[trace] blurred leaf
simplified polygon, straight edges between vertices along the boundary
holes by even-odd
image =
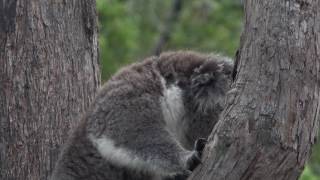
[[[155,0],[152,1],[148,0],[97,0],[97,7],[99,18],[100,32],[99,36],[101,65],[102,71],[102,79],[105,80],[111,76],[119,67],[150,55],[152,50],[156,44],[159,35],[164,25],[165,20],[169,14],[171,6],[171,1]],[[239,44],[242,22],[242,9],[240,5],[233,0],[199,0],[195,1],[189,0],[183,0],[183,11],[179,20],[173,30],[171,39],[165,47],[166,50],[189,49],[208,52],[219,52],[233,57],[235,51]]]
[[[311,170],[309,166],[306,166],[306,167],[301,175],[299,179],[302,180],[319,180],[320,178],[320,176],[316,176]]]

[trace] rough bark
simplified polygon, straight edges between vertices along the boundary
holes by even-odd
[[[0,7],[0,179],[7,180],[23,180],[28,179],[33,180],[46,179],[54,165],[60,146],[66,139],[69,129],[76,124],[92,99],[100,82],[98,62],[96,14],[94,0],[0,0]]]
[[[203,165],[198,168],[190,179],[199,180],[217,179],[238,180],[250,179],[255,180],[292,180],[298,178],[310,153],[311,147],[315,142],[319,126],[320,96],[319,98],[320,68],[320,0],[298,0],[284,1],[274,0],[262,1],[246,0],[245,5],[245,29],[242,35],[237,74],[233,87],[227,98],[227,105],[220,120],[214,129],[209,139],[209,143],[204,154]]]

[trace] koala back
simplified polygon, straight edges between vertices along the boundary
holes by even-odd
[[[152,57],[124,68],[114,75],[99,91],[97,96],[83,118],[80,124],[72,134],[64,148],[61,154],[51,180],[72,180],[79,179],[98,180],[155,179],[175,179],[175,177],[187,177],[190,172],[190,163],[199,163],[199,153],[192,148],[198,138],[206,138],[214,126],[223,107],[223,100],[229,84],[229,69],[233,66],[219,57],[186,51],[164,53],[157,57]]]

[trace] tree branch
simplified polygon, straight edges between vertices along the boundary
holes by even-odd
[[[172,5],[172,9],[166,21],[165,26],[161,33],[160,34],[159,38],[156,44],[152,54],[157,55],[159,55],[162,51],[162,50],[165,45],[170,39],[171,33],[175,23],[176,23],[179,17],[182,7],[182,0],[174,0]]]

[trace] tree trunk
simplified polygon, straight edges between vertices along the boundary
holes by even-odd
[[[0,5],[0,179],[7,180],[33,180],[46,179],[53,168],[60,146],[66,139],[69,129],[75,125],[85,111],[96,92],[100,82],[98,63],[98,52],[95,1],[91,0],[1,0]]]
[[[320,73],[320,1],[312,0],[302,0],[282,1],[276,0],[260,1],[246,0],[245,5],[245,29],[241,39],[240,58],[235,81],[233,88],[229,93],[227,99],[227,106],[222,114],[221,119],[214,129],[209,139],[209,143],[204,151],[203,165],[198,168],[190,179],[197,180],[222,179],[233,180],[245,180],[249,179],[256,180],[292,180],[298,178],[310,153],[311,147],[314,143],[318,130],[320,103],[319,93]]]

